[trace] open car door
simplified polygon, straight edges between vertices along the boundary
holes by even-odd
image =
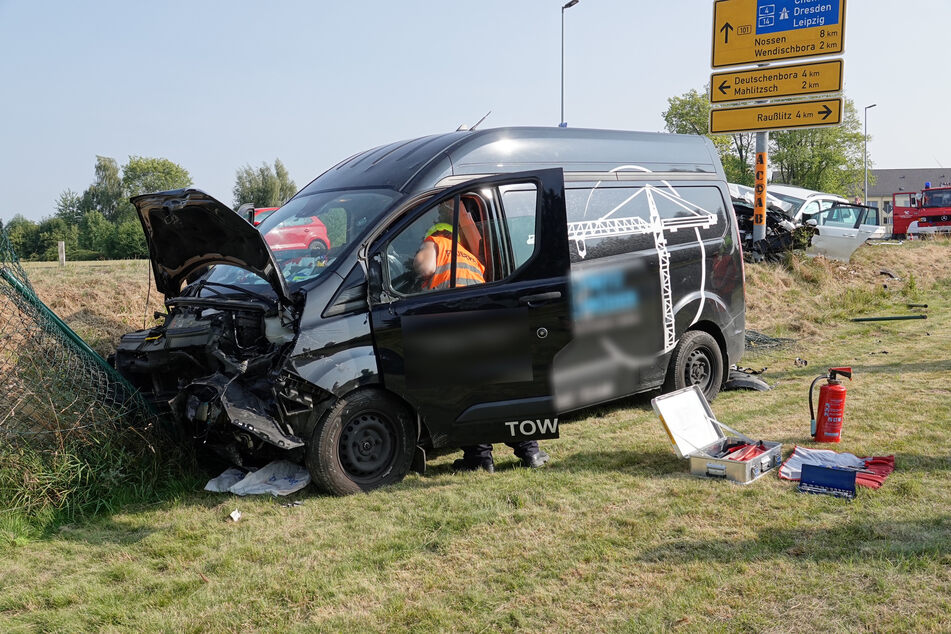
[[[817,234],[813,236],[807,254],[813,256],[820,255],[830,259],[848,262],[852,254],[870,238],[881,233],[877,225],[865,224],[870,212],[878,213],[874,208],[861,205],[838,203],[812,216],[816,223]]]
[[[445,190],[407,211],[368,248],[369,296],[374,343],[385,387],[411,403],[430,433],[434,447],[554,437],[558,435],[551,376],[554,355],[567,344],[571,336],[568,288],[569,260],[563,174],[561,168],[480,178]],[[435,250],[439,259],[437,272],[428,277],[424,257]]]

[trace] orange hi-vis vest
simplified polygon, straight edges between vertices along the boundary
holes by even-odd
[[[425,239],[434,243],[437,252],[435,272],[429,282],[427,288],[432,289],[450,289],[452,256],[452,239],[440,236],[432,235]],[[458,244],[456,258],[456,278],[455,283],[457,287],[484,283],[484,267],[481,262],[462,246]]]

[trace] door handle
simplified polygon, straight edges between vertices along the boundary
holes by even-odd
[[[552,291],[538,294],[523,296],[519,298],[519,303],[526,304],[531,307],[537,304],[548,302],[560,299],[563,294],[559,291]]]

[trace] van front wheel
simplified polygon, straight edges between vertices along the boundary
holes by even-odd
[[[334,495],[346,495],[374,489],[401,481],[409,471],[416,442],[415,425],[411,415],[401,403],[381,390],[363,389],[341,398],[325,415],[315,428],[306,458],[307,468],[318,487]]]
[[[671,357],[663,390],[667,392],[694,385],[699,387],[708,401],[712,401],[718,393],[723,382],[724,368],[722,353],[715,339],[708,333],[701,331],[687,331],[682,337],[675,348]]]

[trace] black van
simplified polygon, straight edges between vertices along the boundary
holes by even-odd
[[[642,391],[698,384],[711,399],[744,349],[744,299],[742,256],[725,176],[712,144],[704,137],[564,128],[505,128],[442,134],[386,145],[354,156],[327,170],[256,228],[215,199],[194,188],[134,197],[147,238],[158,290],[165,294],[167,311],[160,326],[123,336],[115,358],[117,369],[198,441],[236,465],[250,465],[279,456],[304,460],[317,484],[335,495],[368,490],[401,480],[411,468],[424,469],[426,449],[557,436],[559,413]],[[330,249],[270,248],[268,237],[292,226],[324,226]],[[440,237],[441,272],[427,277],[418,256]]]

